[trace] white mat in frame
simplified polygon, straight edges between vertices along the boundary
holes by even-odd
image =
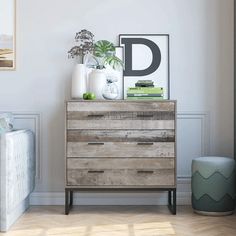
[[[169,34],[120,34],[119,37],[119,42],[120,46],[124,47],[124,61],[125,65],[124,80],[124,89],[123,87],[124,94],[124,98],[128,97],[127,96],[127,87],[135,87],[135,83],[139,80],[153,80],[155,86],[164,88],[164,99],[170,99],[169,82],[170,73],[169,58]],[[159,65],[152,65],[157,68],[151,73],[144,75],[140,75],[139,71],[144,71],[150,67],[154,61],[154,57],[159,58]],[[133,40],[131,52],[132,52],[132,55],[128,55],[128,49],[126,50],[125,46],[127,46],[122,39],[128,39],[132,41]],[[139,39],[140,41],[145,40],[156,47],[152,50],[150,44],[149,46],[142,43],[138,43]],[[129,73],[127,70],[127,62],[129,65]],[[159,55],[154,54],[157,50]],[[129,60],[129,63],[126,61]]]

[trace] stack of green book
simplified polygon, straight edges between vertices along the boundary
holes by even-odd
[[[154,82],[151,80],[139,80],[135,83],[135,87],[154,87]]]
[[[127,91],[127,99],[130,100],[146,100],[144,99],[153,100],[162,100],[164,95],[164,91],[162,87],[129,87]]]

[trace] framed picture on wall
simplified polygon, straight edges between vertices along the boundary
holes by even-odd
[[[137,91],[137,87],[141,86],[145,87],[146,86],[153,87],[152,89],[148,88],[142,90],[146,93],[147,90],[147,97],[155,99],[154,94],[159,98],[164,99],[169,99],[170,97],[169,81],[170,77],[169,60],[169,34],[119,34],[119,45],[124,48],[124,90],[124,99],[126,99],[129,92],[131,90]],[[149,94],[148,90],[149,91],[156,91],[154,92]]]
[[[15,34],[16,12],[16,0],[0,0],[0,70],[14,70],[15,68],[16,61],[15,60]]]

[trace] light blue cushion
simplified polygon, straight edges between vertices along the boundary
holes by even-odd
[[[0,134],[14,130],[13,129],[13,117],[12,113],[0,113]]]

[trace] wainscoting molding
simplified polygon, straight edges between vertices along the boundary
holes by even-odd
[[[177,115],[177,163],[178,161],[177,170],[177,175],[179,180],[183,179],[187,179],[187,180],[191,178],[191,165],[192,159],[196,157],[205,156],[209,155],[210,145],[210,132],[209,117],[210,117],[208,112],[179,112]]]
[[[206,112],[181,112],[177,113],[178,151],[177,159],[180,167],[176,169],[178,174],[177,197],[177,205],[187,205],[191,204],[191,163],[192,159],[198,156],[203,156],[208,154],[210,145],[209,114]],[[81,193],[75,194],[75,204],[82,205],[167,205],[167,197],[166,193],[158,192],[140,192],[136,193],[130,192],[102,193],[85,192]],[[33,192],[30,198],[30,203],[33,205],[64,205],[64,192]]]
[[[74,196],[74,205],[167,205],[167,192],[147,192],[149,191],[141,192],[121,192],[115,191],[117,192],[88,192],[76,193]],[[65,192],[33,192],[30,197],[30,205],[64,205],[65,199]],[[186,179],[178,179],[177,184],[177,205],[191,205],[191,179],[184,178]]]
[[[29,129],[33,131],[35,135],[35,140],[36,168],[36,179],[38,183],[41,179],[41,140],[42,136],[41,123],[41,114],[37,112],[33,112],[11,111],[14,117],[14,128],[17,129]],[[3,112],[7,112],[9,111],[5,111]]]
[[[178,149],[177,161],[178,159],[178,166],[177,168],[178,178],[177,201],[179,205],[184,204],[190,204],[191,200],[190,198],[191,194],[191,161],[194,157],[208,155],[210,145],[209,114],[206,112],[178,112],[177,117]],[[80,198],[75,197],[75,204],[87,205],[101,205],[105,204],[130,205],[134,204],[147,205],[157,204],[158,205],[166,205],[166,193],[145,193],[79,193]],[[41,171],[43,167],[41,161],[42,160],[41,156],[42,122],[42,115],[37,112],[21,112],[17,111],[13,112],[15,120],[15,128],[30,129],[35,133],[36,145],[36,174],[37,182],[41,181]],[[30,202],[34,205],[49,205],[53,204],[57,205],[64,204],[64,192],[36,192],[31,195]]]

